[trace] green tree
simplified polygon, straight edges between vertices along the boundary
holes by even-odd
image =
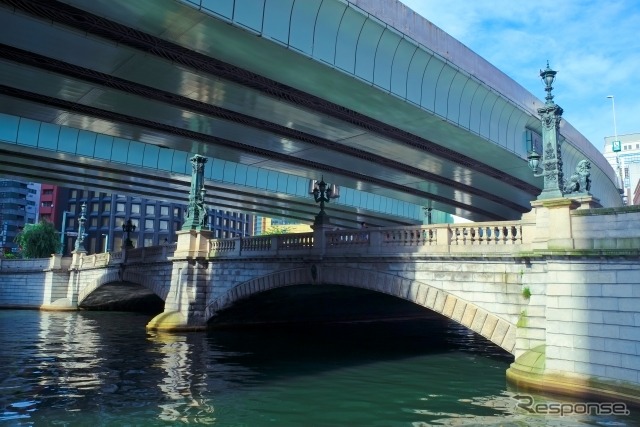
[[[20,247],[23,258],[46,258],[51,256],[51,254],[57,253],[60,248],[60,242],[56,231],[52,223],[46,221],[42,221],[37,224],[27,224],[22,231],[16,236],[15,241]]]
[[[293,228],[285,225],[274,225],[269,227],[269,228],[262,232],[262,235],[269,235],[286,234],[291,232],[292,229]]]

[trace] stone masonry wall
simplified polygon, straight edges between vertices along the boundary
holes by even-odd
[[[20,272],[19,274],[5,273],[0,273],[0,306],[8,308],[14,307],[17,308],[39,308],[43,303],[43,299],[46,281],[47,272],[43,271],[33,271],[31,272]]]
[[[640,262],[636,259],[598,259],[568,259],[548,260],[546,306],[546,368],[548,372],[561,374],[572,373],[640,384]]]

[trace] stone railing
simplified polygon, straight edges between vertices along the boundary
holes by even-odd
[[[8,272],[12,273],[17,272],[42,271],[47,270],[61,270],[68,271],[72,262],[72,257],[64,258],[59,254],[52,254],[52,256],[48,258],[28,259],[22,259],[6,258],[0,257],[0,272]]]
[[[177,247],[177,243],[172,244],[137,248],[127,249],[122,251],[91,254],[91,255],[84,254],[78,258],[78,265],[80,269],[85,269],[98,268],[126,263],[138,263],[167,261],[173,256]],[[67,269],[73,260],[70,257],[65,265],[66,258],[62,258],[62,267],[67,266]]]
[[[456,224],[442,224],[427,226],[415,226],[396,228],[375,228],[356,230],[333,230],[324,232],[324,248],[314,247],[314,233],[302,233],[227,239],[212,239],[209,243],[209,257],[216,257],[298,255],[322,254],[326,255],[355,254],[366,255],[385,254],[428,253],[439,254],[458,253],[485,254],[513,253],[519,250],[530,250],[530,243],[532,236],[525,236],[527,229],[531,235],[535,229],[534,225],[521,221],[492,222]]]
[[[176,242],[172,244],[144,247],[138,248],[126,249],[122,252],[122,256],[126,261],[127,263],[148,262],[155,262],[167,260],[175,253],[177,246]]]
[[[450,226],[451,233],[450,240],[450,245],[471,245],[475,246],[482,245],[519,245],[523,244],[522,225],[520,221],[502,222],[500,224],[490,223],[480,223],[454,224]]]
[[[275,254],[296,253],[308,253],[313,247],[313,233],[296,233],[292,234],[287,234],[247,237],[241,237],[229,239],[211,239],[209,242],[209,257],[240,256],[271,256]]]
[[[89,255],[84,255],[81,259],[81,268],[105,267],[110,264],[110,253],[106,252],[107,253],[100,253]]]
[[[37,271],[41,271],[50,269],[51,258],[25,259],[0,258],[0,272],[12,272],[10,273],[18,272]]]

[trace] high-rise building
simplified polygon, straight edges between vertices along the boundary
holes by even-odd
[[[634,194],[640,181],[640,132],[635,134],[619,135],[617,139],[619,143],[614,144],[615,137],[605,137],[605,145],[603,154],[613,168],[616,173],[619,187],[623,189],[623,199],[626,204],[633,204],[635,199]]]
[[[38,218],[38,206],[40,195],[40,184],[36,183],[28,183],[15,180],[5,179],[0,180],[0,250],[4,253],[18,252],[18,246],[14,241],[16,236],[23,228],[25,224],[32,224],[37,222]]]

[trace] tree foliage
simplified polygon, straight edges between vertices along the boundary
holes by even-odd
[[[269,228],[262,232],[262,235],[271,235],[286,234],[291,232],[292,229],[293,228],[285,225],[273,225],[269,227]]]
[[[22,231],[16,236],[15,241],[20,247],[23,258],[46,258],[59,251],[60,247],[59,237],[52,223],[46,221],[42,221],[37,224],[27,224]]]

